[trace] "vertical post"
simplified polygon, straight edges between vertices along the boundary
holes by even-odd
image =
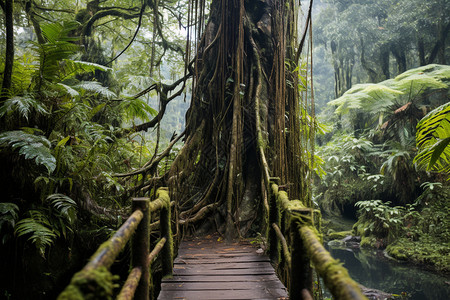
[[[173,271],[173,238],[171,226],[171,213],[170,198],[168,192],[166,188],[159,188],[157,195],[164,203],[163,207],[161,208],[160,215],[160,223],[161,237],[166,237],[167,241],[161,251],[162,269],[163,276],[172,275]]]
[[[271,261],[275,263],[279,263],[280,259],[280,244],[277,237],[275,230],[272,226],[273,222],[274,223],[280,226],[280,215],[279,208],[277,202],[278,186],[274,183],[273,183],[271,178],[269,194],[269,231],[268,235],[269,245],[269,252]]]
[[[150,243],[150,234],[149,229],[150,223],[149,202],[149,198],[132,198],[132,210],[134,211],[138,209],[143,212],[144,216],[132,238],[132,246],[131,250],[132,258],[131,260],[132,268],[137,267],[142,267],[142,275],[135,293],[135,299],[140,300],[149,300],[150,274],[149,266],[147,264],[147,258],[149,253]]]
[[[298,299],[302,299],[302,290],[307,289],[312,295],[312,270],[310,264],[310,258],[305,247],[300,235],[299,228],[300,224],[298,221],[299,216],[293,216],[291,219],[290,229],[291,241],[292,242],[291,259],[292,266],[290,270],[290,276],[289,291],[290,299],[294,300]]]

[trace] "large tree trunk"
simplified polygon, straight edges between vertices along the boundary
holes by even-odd
[[[4,101],[8,98],[12,84],[12,73],[14,57],[14,43],[13,20],[13,0],[6,0],[2,6],[3,11],[4,9],[5,18],[6,38],[6,42],[5,63],[4,70],[2,87],[0,97],[0,103]]]
[[[266,188],[268,184],[268,176],[279,177],[282,185],[287,186],[292,197],[301,197],[302,180],[300,175],[300,125],[297,86],[298,75],[285,69],[285,62],[289,57],[292,61],[296,50],[292,47],[296,31],[296,1],[289,1],[289,6],[278,0],[250,1],[212,0],[210,17],[199,45],[195,63],[193,95],[186,117],[186,138],[184,146],[172,165],[169,182],[181,212],[180,217],[187,220],[200,213],[201,208],[209,205],[213,212],[207,223],[210,228],[225,232],[228,238],[260,230],[267,203]],[[286,78],[292,81],[289,89],[286,84]]]

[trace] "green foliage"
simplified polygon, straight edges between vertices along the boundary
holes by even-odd
[[[50,203],[59,214],[67,220],[69,224],[73,224],[76,218],[77,205],[76,202],[69,197],[65,195],[61,194],[52,194],[47,197],[46,201]]]
[[[404,92],[391,88],[385,85],[386,81],[378,84],[369,83],[363,84],[355,84],[352,88],[345,92],[343,96],[329,102],[328,105],[337,106],[336,113],[341,114],[345,114],[354,109],[372,112],[378,112],[387,108],[392,105],[393,101],[400,95],[404,95]]]
[[[402,229],[405,216],[415,212],[413,207],[411,205],[408,212],[404,207],[398,206],[392,207],[390,202],[383,202],[380,200],[370,200],[366,201],[359,201],[354,205],[359,208],[359,217],[358,221],[354,226],[358,234],[364,237],[373,236],[379,239],[387,239],[387,242],[394,240]],[[383,246],[384,244],[379,245]]]
[[[363,112],[378,116],[385,112],[398,102],[405,104],[413,98],[417,98],[425,92],[429,92],[434,90],[449,89],[450,75],[450,66],[433,64],[409,70],[399,75],[393,79],[386,80],[375,84],[370,83],[366,84],[359,84],[355,85],[342,96],[335,100],[328,102],[329,105],[337,106],[336,113],[341,114],[345,114],[352,110],[359,110]]]
[[[29,218],[21,219],[16,225],[15,232],[18,237],[23,236],[29,236],[28,241],[31,241],[36,247],[41,255],[44,257],[46,249],[53,244],[55,239],[57,235],[53,229],[51,224],[46,214],[38,210],[31,210],[27,212],[30,216]]]
[[[18,221],[15,227],[15,232],[18,237],[23,236],[28,236],[28,241],[34,244],[42,257],[45,257],[46,250],[55,242],[56,238],[61,237],[68,238],[68,233],[73,231],[72,227],[76,218],[77,206],[74,200],[67,196],[62,194],[52,194],[47,197],[44,204],[40,209],[30,210],[26,213],[30,216],[19,221]]]
[[[19,208],[16,204],[12,203],[9,203],[4,202],[0,203],[0,231],[2,240],[2,244],[4,244],[11,238],[11,234],[9,234],[9,230],[15,227],[16,222],[18,218],[18,214]]]
[[[144,101],[138,98],[138,99],[129,98],[125,98],[120,102],[119,106],[120,110],[124,112],[124,116],[126,121],[131,121],[136,118],[140,119],[144,121],[148,121],[150,116],[157,116],[157,111],[151,107]]]
[[[19,117],[24,118],[28,121],[29,116],[34,113],[43,115],[48,114],[48,110],[44,105],[30,95],[25,95],[23,96],[17,96],[7,99],[0,108],[0,118],[4,116],[9,116],[14,115],[15,117]]]
[[[418,149],[418,153],[414,159],[414,161],[419,168],[425,169],[428,171],[435,171],[449,174],[450,170],[450,103],[447,103],[433,110],[422,119],[417,126],[416,141]]]
[[[20,131],[8,131],[0,134],[0,146],[9,146],[13,151],[17,149],[19,154],[24,156],[25,159],[32,160],[37,166],[41,165],[47,168],[49,174],[53,172],[56,167],[56,158],[52,155],[50,150],[51,144],[45,137],[31,134]]]

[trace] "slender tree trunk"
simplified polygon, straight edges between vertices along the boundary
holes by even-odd
[[[397,62],[398,74],[400,74],[406,71],[407,66],[406,65],[406,57],[405,52],[402,48],[401,50],[401,46],[393,45],[391,47],[391,51]]]
[[[422,66],[426,65],[425,50],[424,42],[423,37],[419,37],[418,40],[418,50],[420,66]]]
[[[4,101],[8,98],[12,84],[12,74],[14,58],[14,43],[13,20],[13,0],[7,0],[4,4],[5,23],[6,33],[6,42],[5,63],[3,81],[1,93],[0,98],[0,102]]]

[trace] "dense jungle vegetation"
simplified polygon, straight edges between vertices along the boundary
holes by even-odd
[[[450,113],[449,96],[450,68],[447,64],[450,58],[448,36],[450,28],[449,5],[444,1],[323,1],[324,6],[315,20],[315,70],[317,107],[321,112],[318,120],[322,123],[323,133],[317,140],[321,165],[316,172],[321,176],[315,182],[315,200],[331,223],[331,228],[327,228],[330,238],[341,238],[348,234],[362,236],[361,247],[386,248],[388,254],[395,258],[429,266],[437,270],[448,272],[450,267],[449,254],[450,227],[449,208]],[[343,216],[357,221],[351,232],[332,232],[342,230],[339,226],[333,227],[335,216]],[[334,84],[334,91],[326,87]]]
[[[277,7],[279,14],[269,19],[269,1],[245,1],[246,12],[232,10],[221,16],[223,1],[60,0],[0,0],[2,12],[0,29],[0,178],[0,269],[9,271],[0,273],[0,298],[21,299],[33,296],[40,299],[55,298],[98,246],[120,226],[129,213],[130,197],[146,195],[159,186],[173,184],[188,200],[180,203],[180,216],[193,223],[213,212],[208,224],[199,227],[228,233],[232,217],[237,219],[239,236],[256,235],[259,211],[264,195],[259,189],[264,177],[258,167],[265,152],[272,170],[292,192],[293,198],[310,198],[326,218],[322,229],[329,239],[341,238],[349,234],[362,236],[361,247],[385,248],[393,258],[425,265],[441,272],[450,272],[450,243],[450,103],[450,55],[448,37],[450,29],[450,7],[446,0],[315,0],[312,13],[312,33],[304,40],[287,38],[308,23],[308,2],[289,1]],[[241,20],[244,13],[251,24],[239,24],[246,33],[231,42],[216,38],[229,20]],[[350,232],[338,225],[341,218],[352,219],[355,224]],[[286,99],[284,105],[265,104],[270,97]],[[271,43],[274,39],[287,47],[283,53]],[[283,15],[291,26],[283,36],[283,28]],[[230,145],[238,149],[236,155],[228,155]],[[299,19],[293,12],[302,9],[305,16]],[[242,196],[242,203],[232,199],[235,193]],[[301,41],[297,51],[288,44]],[[199,64],[197,53],[205,54]],[[130,259],[126,250],[121,259]],[[290,142],[281,142],[287,134]]]

